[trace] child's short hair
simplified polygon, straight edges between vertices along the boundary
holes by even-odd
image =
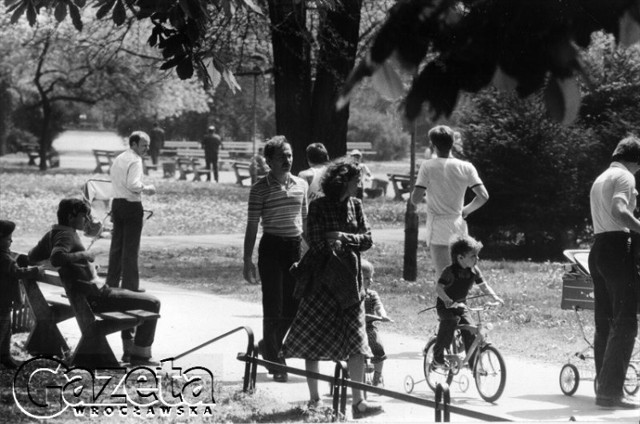
[[[69,221],[69,216],[76,216],[80,214],[90,214],[91,210],[89,205],[84,201],[80,199],[74,198],[65,198],[60,201],[57,212],[58,224],[63,225],[68,225]]]
[[[374,270],[374,267],[372,263],[369,261],[365,259],[362,259],[361,262],[361,266],[362,270],[363,270],[367,269],[371,274]]]
[[[483,245],[481,242],[468,235],[459,235],[451,242],[450,247],[450,252],[452,263],[457,263],[457,255],[464,255],[471,251],[478,252],[482,249]]]

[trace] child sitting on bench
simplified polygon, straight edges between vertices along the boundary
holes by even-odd
[[[14,360],[11,354],[10,348],[11,344],[11,313],[12,305],[20,304],[21,300],[18,280],[24,278],[36,278],[40,270],[36,267],[19,267],[10,250],[12,242],[12,234],[15,228],[15,223],[7,220],[0,220],[0,362],[6,369],[15,369],[21,364]]]

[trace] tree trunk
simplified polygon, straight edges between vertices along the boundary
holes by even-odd
[[[335,10],[327,11],[321,20],[319,38],[320,47],[311,108],[311,116],[312,122],[309,143],[320,142],[326,146],[331,158],[342,156],[346,153],[347,134],[349,114],[348,106],[340,111],[336,111],[335,105],[340,89],[354,66],[358,40],[362,4],[361,0],[343,0]]]
[[[310,46],[307,35],[305,2],[292,0],[269,0],[269,12],[272,30],[272,43],[274,63],[275,96],[276,110],[276,133],[285,136],[291,144],[294,152],[293,172],[297,173],[301,169],[306,168],[305,149],[309,142],[311,103],[310,99],[311,81]]]
[[[8,90],[9,84],[4,80],[0,80],[0,151],[0,157],[8,153],[7,138],[12,106],[11,97]]]

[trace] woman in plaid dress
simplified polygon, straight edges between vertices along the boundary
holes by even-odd
[[[364,306],[364,291],[360,258],[360,252],[369,249],[372,245],[370,228],[363,213],[362,202],[355,197],[360,175],[359,167],[351,159],[340,159],[328,167],[322,185],[325,196],[310,203],[307,224],[307,241],[309,245],[308,255],[315,255],[328,260],[324,275],[313,279],[311,287],[307,289],[282,347],[282,356],[287,357],[304,358],[307,371],[319,372],[319,360],[339,361],[347,360],[350,375],[353,381],[364,381],[364,356],[373,356],[367,340]],[[365,400],[362,391],[353,389],[353,404],[352,409],[354,418],[368,416],[382,412],[382,408]],[[309,409],[315,409],[321,405],[317,379],[307,379],[310,395]]]

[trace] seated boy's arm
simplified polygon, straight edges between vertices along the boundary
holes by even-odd
[[[95,255],[91,252],[84,250],[72,252],[74,245],[74,241],[71,235],[64,233],[59,233],[52,237],[52,246],[50,260],[52,265],[58,267],[71,263],[79,262],[85,260],[92,262],[95,260]]]

